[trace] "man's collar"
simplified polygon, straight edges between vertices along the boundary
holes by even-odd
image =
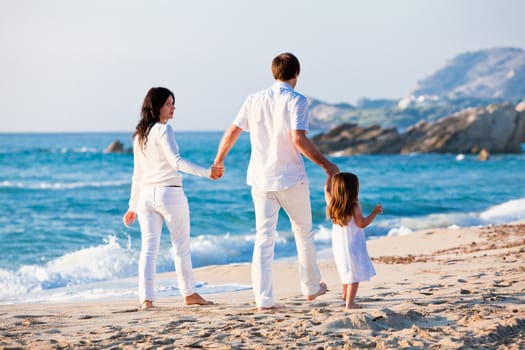
[[[277,80],[276,80],[273,85],[273,86],[278,87],[285,87],[287,89],[294,90],[294,88],[288,83],[283,81]]]

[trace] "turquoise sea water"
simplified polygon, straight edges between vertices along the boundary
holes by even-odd
[[[103,151],[113,141],[118,140],[131,147],[131,133],[71,133],[67,134],[0,134],[0,304],[38,301],[136,297],[136,274],[141,235],[137,223],[128,229],[123,226],[121,218],[127,208],[132,170],[132,154],[108,154]],[[525,218],[525,154],[492,155],[489,161],[481,162],[471,155],[414,154],[410,155],[374,155],[331,158],[344,171],[352,171],[360,177],[361,187],[360,197],[364,212],[368,214],[376,203],[382,203],[384,212],[366,231],[369,238],[393,234],[406,234],[418,229],[435,227],[466,226],[505,223]],[[219,182],[188,175],[184,175],[184,188],[190,204],[193,263],[195,267],[217,264],[226,264],[250,261],[254,236],[254,219],[249,187],[245,183],[245,172],[250,150],[247,134],[243,134],[226,160],[226,174]],[[310,183],[316,244],[319,251],[330,248],[330,224],[325,217],[323,191],[325,176],[321,169],[306,160]],[[203,166],[211,164],[222,132],[177,132],[176,136],[183,157]],[[276,258],[295,257],[295,246],[288,222],[284,216],[279,221]],[[168,233],[164,231],[158,263],[158,272],[173,271]],[[199,286],[201,293],[242,289],[250,286],[230,285],[210,286],[203,283]],[[175,280],[159,286],[159,295],[178,295]]]

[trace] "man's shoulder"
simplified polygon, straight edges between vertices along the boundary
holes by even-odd
[[[306,102],[307,100],[307,99],[304,95],[300,93],[295,90],[291,90],[292,96],[297,99],[297,100]]]
[[[248,103],[248,104],[255,103],[266,100],[271,93],[272,95],[272,90],[272,88],[265,89],[250,93],[245,99],[245,104]]]
[[[253,97],[257,97],[267,95],[272,92],[272,88],[270,87],[265,89],[259,90],[254,92],[249,95],[248,94],[248,98]]]
[[[285,96],[291,99],[302,101],[302,100],[306,101],[306,97],[288,85],[282,85],[279,91],[280,94]]]
[[[282,93],[282,96],[284,96],[288,102],[293,104],[295,105],[306,106],[307,104],[307,99],[305,96],[298,92],[294,90],[289,90],[287,91]]]

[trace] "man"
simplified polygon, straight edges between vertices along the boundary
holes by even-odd
[[[272,71],[275,81],[272,87],[248,96],[233,123],[223,136],[215,158],[214,167],[223,169],[226,156],[235,143],[242,130],[250,132],[251,156],[247,172],[247,183],[251,186],[256,220],[256,237],[254,247],[252,265],[252,281],[257,308],[261,310],[283,308],[273,297],[272,284],[272,265],[274,253],[274,239],[279,211],[282,207],[290,219],[297,246],[301,291],[310,301],[327,292],[326,284],[322,282],[318,266],[312,228],[312,219],[308,181],[302,157],[303,155],[324,169],[328,176],[339,172],[338,168],[320,153],[306,136],[308,130],[307,101],[305,97],[294,90],[301,68],[298,60],[292,53],[282,53],[272,60]]]

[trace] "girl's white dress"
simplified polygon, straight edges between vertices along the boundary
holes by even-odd
[[[332,248],[338,272],[342,283],[347,284],[359,282],[368,280],[376,274],[367,250],[364,229],[357,226],[353,217],[348,225],[342,226],[334,224],[332,228]]]

